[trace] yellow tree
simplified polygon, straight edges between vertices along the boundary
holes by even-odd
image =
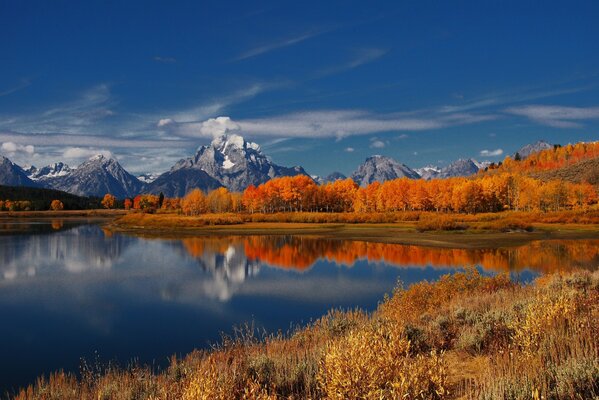
[[[207,208],[207,202],[206,197],[201,190],[196,188],[194,189],[184,197],[181,203],[182,209],[185,214],[190,215],[198,215],[206,212]]]
[[[229,192],[226,188],[222,187],[210,192],[206,198],[209,210],[215,213],[229,212],[232,208],[232,200],[231,196]]]

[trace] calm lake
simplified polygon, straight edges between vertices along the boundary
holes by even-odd
[[[424,280],[434,280],[445,274],[474,264],[486,273],[510,272],[516,279],[528,281],[540,273],[573,267],[596,268],[599,263],[599,240],[557,241],[536,241],[520,247],[470,250],[433,248],[292,236],[200,237],[177,239],[147,239],[104,232],[99,225],[75,221],[16,221],[0,223],[0,394],[31,382],[39,375],[58,369],[78,371],[81,359],[104,362],[115,361],[124,366],[133,359],[163,367],[170,355],[187,353],[196,348],[205,348],[219,340],[221,333],[232,334],[235,327],[249,321],[270,332],[281,330],[316,319],[333,307],[375,309],[385,293],[390,293],[399,279],[406,284]]]

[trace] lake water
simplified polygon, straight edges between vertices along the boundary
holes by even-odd
[[[34,381],[36,376],[58,369],[78,371],[81,359],[119,362],[123,366],[133,359],[158,366],[167,364],[167,357],[207,346],[218,341],[222,332],[232,334],[235,327],[249,321],[270,332],[281,330],[316,319],[335,307],[374,310],[385,293],[390,293],[399,279],[406,284],[424,280],[434,280],[445,274],[473,264],[486,273],[509,272],[517,279],[528,281],[540,273],[573,267],[596,268],[599,263],[599,240],[533,242],[519,247],[496,249],[445,249],[291,236],[203,237],[176,239],[146,239],[123,235],[112,235],[94,224],[56,220],[52,221],[0,222],[0,393]]]

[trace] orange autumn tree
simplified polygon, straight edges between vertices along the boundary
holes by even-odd
[[[584,142],[562,146],[556,145],[553,148],[534,153],[523,159],[518,160],[514,157],[507,156],[496,170],[498,172],[523,173],[546,171],[560,168],[577,163],[582,161],[599,157],[599,141],[593,142]]]
[[[52,200],[51,204],[50,205],[50,209],[53,211],[59,211],[64,209],[64,207],[63,203],[59,200]]]
[[[124,206],[125,210],[130,210],[132,207],[133,203],[131,199],[130,198],[126,198],[124,201]]]
[[[106,209],[111,209],[115,208],[116,202],[116,197],[113,195],[107,193],[104,197],[102,201],[101,200],[101,205]]]
[[[306,176],[277,178],[256,187],[252,185],[246,189],[241,197],[241,202],[247,211],[251,213],[258,211],[268,213],[286,211],[364,212],[431,211],[467,213],[496,212],[505,210],[526,211],[554,211],[570,209],[583,209],[597,203],[597,191],[590,183],[575,183],[558,180],[546,182],[519,174],[507,173],[477,175],[469,178],[461,177],[426,181],[403,178],[387,181],[383,183],[375,182],[359,189],[351,179],[341,180],[319,186]]]

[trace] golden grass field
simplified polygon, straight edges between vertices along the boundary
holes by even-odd
[[[383,299],[376,311],[370,314],[358,310],[331,311],[316,322],[286,334],[266,335],[247,327],[211,350],[193,352],[182,359],[172,358],[169,367],[160,371],[134,365],[127,368],[83,366],[81,379],[60,371],[41,379],[16,395],[16,399],[375,399],[593,399],[599,394],[599,272],[580,271],[544,276],[531,285],[514,284],[506,275],[483,277],[473,270],[441,278],[437,283],[417,283],[406,289],[399,286],[390,297]]]

